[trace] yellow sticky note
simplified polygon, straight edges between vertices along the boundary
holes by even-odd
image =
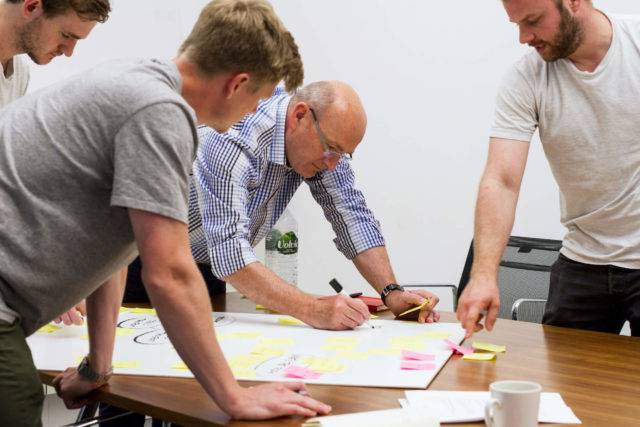
[[[370,319],[376,319],[380,317],[374,314],[370,314]]]
[[[393,356],[400,355],[402,350],[403,349],[397,348],[373,348],[368,350],[369,355],[389,356]]]
[[[486,361],[494,360],[497,354],[493,353],[477,353],[473,352],[475,353],[470,353],[463,356],[464,361],[465,360]]]
[[[258,345],[254,347],[251,351],[251,355],[258,355],[266,357],[276,357],[281,356],[286,353],[286,349],[270,347]]]
[[[73,364],[75,365],[79,365],[80,363],[84,358],[84,356],[76,356],[74,359]]]
[[[338,351],[336,354],[336,358],[352,360],[365,360],[369,357],[369,353],[367,352],[345,351]]]
[[[327,358],[315,357],[311,356],[303,359],[303,363],[308,368],[314,371],[322,373],[335,373],[344,371],[345,365],[341,363],[335,358]]]
[[[420,310],[426,306],[430,304],[430,299],[427,298],[424,303],[423,303],[420,305],[413,308],[407,310],[398,315],[398,317],[401,317],[407,314]]]
[[[182,361],[178,362],[177,362],[171,366],[171,369],[180,370],[189,370],[189,369],[186,364]]]
[[[119,326],[116,330],[115,336],[118,337],[124,336],[128,336],[133,334],[135,330],[133,329],[123,328],[119,328]]]
[[[391,341],[391,347],[405,350],[418,351],[422,351],[426,349],[426,345],[423,340],[420,336],[402,336],[398,337],[392,337],[390,343]]]
[[[282,317],[278,318],[278,323],[282,325],[305,325],[303,324],[305,323],[298,319],[291,317]]]
[[[341,336],[333,336],[331,337],[327,337],[325,340],[326,343],[333,343],[350,344],[355,345],[357,344],[359,340],[357,337]]]
[[[61,327],[50,324],[48,324],[43,326],[36,332],[45,333],[52,333],[60,329],[61,329]]]
[[[135,361],[115,361],[113,364],[113,368],[116,369],[131,369],[139,367],[140,363],[141,362]]]
[[[227,361],[232,369],[253,369],[258,364],[266,360],[266,357],[261,355],[255,354],[251,354],[247,355],[237,355],[232,357]]]
[[[442,340],[450,337],[451,333],[450,332],[438,331],[424,331],[426,332],[422,332],[418,335],[422,338],[427,339],[438,340]]]
[[[120,307],[119,312],[122,313],[126,313],[131,311],[131,309],[127,307]]]
[[[257,309],[255,310],[267,310],[266,307],[260,304],[256,304],[255,308]]]
[[[260,340],[260,344],[266,346],[292,346],[296,343],[293,339],[289,338],[264,338]]]
[[[495,345],[493,344],[475,341],[473,342],[472,343],[472,347],[475,349],[489,352],[498,353],[506,352],[506,346]]]
[[[131,314],[142,314],[153,315],[157,315],[157,313],[155,309],[151,308],[132,308],[130,311]]]
[[[234,374],[234,377],[239,378],[255,378],[257,375],[254,369],[236,368],[232,367],[231,369],[233,374]]]
[[[355,346],[354,344],[346,343],[341,343],[337,342],[339,343],[330,343],[324,344],[321,348],[322,350],[333,351],[348,351],[352,350]]]

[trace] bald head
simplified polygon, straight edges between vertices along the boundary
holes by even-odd
[[[332,134],[340,135],[343,141],[352,141],[357,145],[363,138],[366,128],[367,118],[361,101],[355,90],[345,82],[337,81],[318,81],[305,86],[298,90],[292,98],[291,103],[303,102],[313,109],[318,117],[323,129]]]

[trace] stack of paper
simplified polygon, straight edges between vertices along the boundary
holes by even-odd
[[[410,408],[406,409],[397,409],[385,410],[321,417],[310,419],[303,424],[302,427],[352,427],[356,426],[377,427],[439,427],[440,425],[437,419],[421,410]]]
[[[490,398],[490,392],[437,391],[406,390],[406,399],[400,399],[400,403],[403,408],[417,408],[431,415],[442,423],[473,422],[484,420],[484,410],[485,404]],[[546,393],[542,392],[540,398],[540,403],[538,421],[544,423],[582,424],[581,422],[566,404],[558,393]]]

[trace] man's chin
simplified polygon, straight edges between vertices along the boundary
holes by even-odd
[[[28,54],[28,55],[34,63],[38,64],[39,65],[44,65],[48,64],[52,61],[53,57],[51,55],[47,55],[43,57],[40,57],[33,54]]]

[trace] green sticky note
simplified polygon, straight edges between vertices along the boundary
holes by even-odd
[[[475,341],[473,342],[472,343],[472,347],[477,350],[487,351],[488,352],[499,353],[506,352],[506,346],[495,345],[493,344]]]

